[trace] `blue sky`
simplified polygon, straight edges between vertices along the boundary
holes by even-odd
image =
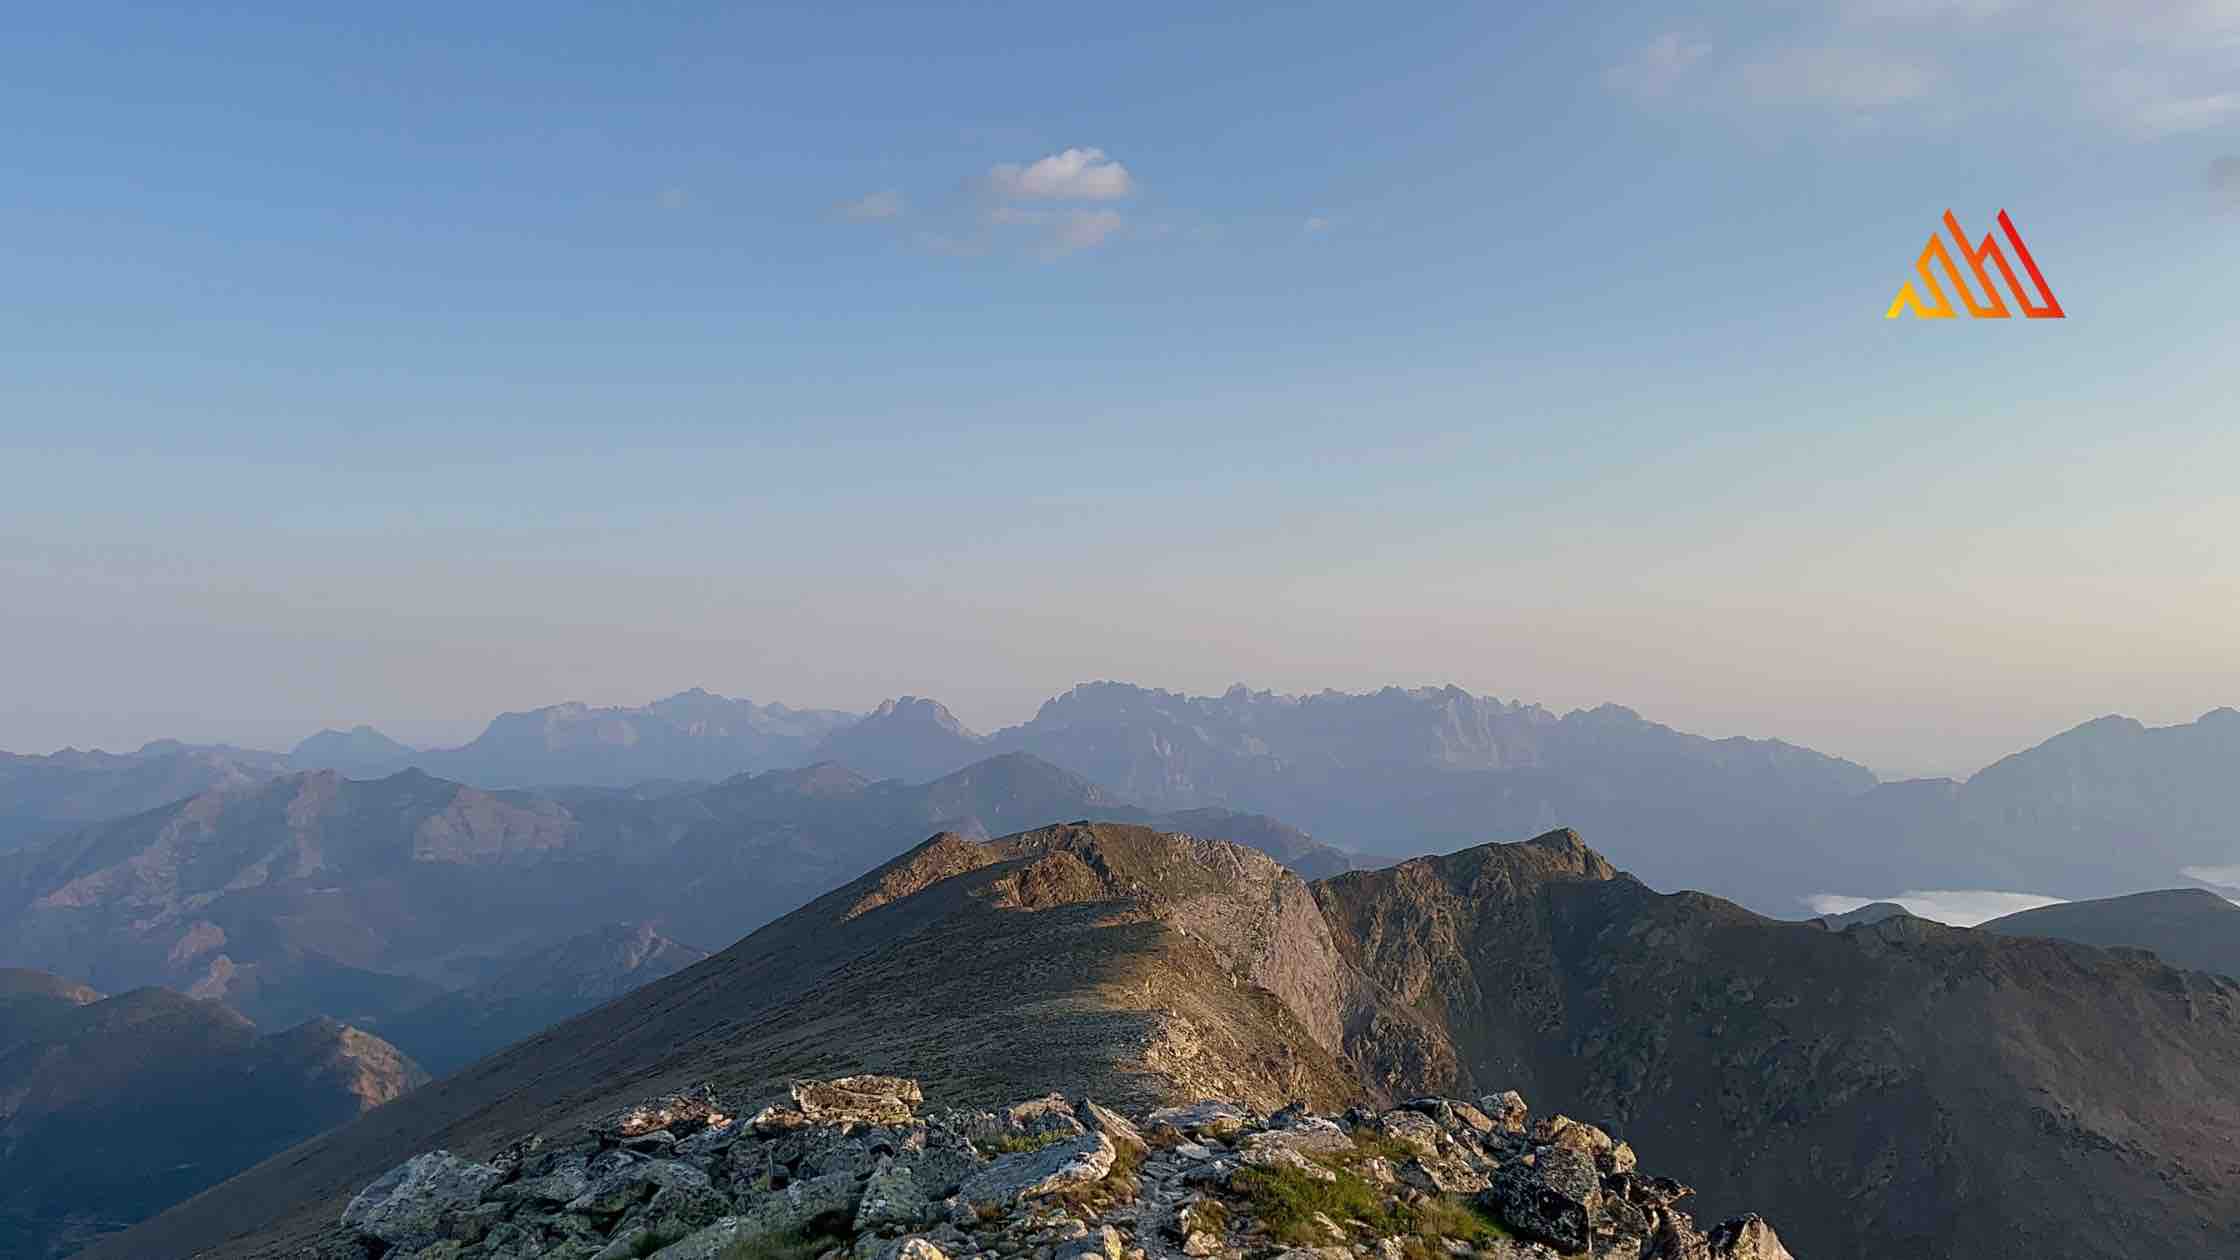
[[[330,20],[267,4],[204,13],[85,3],[11,15],[0,58],[0,605],[22,674],[0,693],[0,747],[26,751],[172,735],[284,744],[324,723],[372,720],[407,738],[454,738],[494,712],[562,698],[631,703],[685,687],[852,708],[904,691],[937,694],[980,727],[1017,720],[1071,681],[1108,675],[1194,689],[1447,682],[1564,707],[1615,699],[1692,730],[1781,735],[1898,771],[1960,769],[2103,711],[2179,721],[2240,696],[2240,535],[2232,299],[2240,274],[2240,4],[2232,0],[1757,0],[1724,4],[711,6],[394,5]],[[2072,317],[2063,321],[1885,323],[1881,314],[1947,206],[1977,232],[2008,208]]]

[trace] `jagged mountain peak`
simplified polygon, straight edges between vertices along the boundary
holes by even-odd
[[[947,707],[938,700],[910,695],[884,700],[866,717],[864,721],[924,722],[954,734],[973,735]]]
[[[865,718],[829,735],[818,748],[817,757],[841,762],[875,779],[898,779],[915,783],[940,778],[974,762],[985,754],[987,738],[966,728],[943,703],[931,698],[907,696],[884,701]]]

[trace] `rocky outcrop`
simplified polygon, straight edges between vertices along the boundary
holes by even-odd
[[[1419,1099],[1397,1108],[1318,1116],[1295,1104],[1270,1114],[1218,1099],[1126,1117],[1090,1100],[1051,1095],[999,1110],[924,1111],[917,1082],[890,1076],[794,1082],[790,1100],[736,1120],[708,1088],[646,1100],[563,1138],[533,1137],[482,1163],[437,1150],[410,1158],[356,1194],[316,1253],[331,1260],[728,1260],[752,1257],[840,1260],[1148,1260],[1154,1258],[1303,1260],[1793,1260],[1765,1220],[1747,1215],[1701,1233],[1678,1206],[1688,1189],[1635,1171],[1629,1146],[1561,1115],[1531,1127],[1514,1092],[1481,1100]]]

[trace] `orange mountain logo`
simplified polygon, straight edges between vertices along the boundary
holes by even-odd
[[[1932,234],[1916,261],[1917,280],[1904,283],[1886,313],[1885,319],[1896,319],[1904,310],[1921,319],[1953,319],[1957,315],[1932,269],[1932,262],[1939,264],[1973,319],[2010,319],[2010,312],[1984,265],[1993,262],[2025,316],[2032,319],[2060,319],[2066,316],[2005,209],[1998,212],[1997,223],[2036,290],[2040,302],[2033,304],[1996,238],[1988,232],[1974,249],[1950,209],[1943,214],[1943,223],[1973,277],[1977,289],[1972,291],[1940,235]],[[1975,295],[1978,289],[1984,297],[1980,303]]]

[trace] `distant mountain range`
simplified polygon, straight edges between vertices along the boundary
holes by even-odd
[[[1063,1088],[1128,1110],[1217,1096],[1270,1111],[1294,1099],[1323,1110],[1430,1095],[1476,1097],[1510,1088],[1660,1152],[1660,1170],[1697,1189],[1694,1209],[1711,1217],[1748,1203],[1808,1260],[1965,1256],[1973,1260],[2096,1260],[2240,1254],[2240,1176],[2230,1138],[2240,1121],[2240,983],[2077,945],[1940,927],[1905,915],[1841,932],[1765,919],[1701,893],[1658,895],[1564,832],[1305,883],[1256,851],[1116,824],[1061,824],[990,842],[940,835],[685,970],[572,1020],[255,1169],[91,1252],[88,1260],[206,1255],[272,1260],[350,1241],[335,1225],[348,1198],[399,1161],[435,1147],[486,1160],[533,1133],[564,1134],[645,1096],[711,1084],[741,1117],[783,1097],[788,1081],[866,1071],[912,1075],[949,1104],[990,1106]]]
[[[1664,727],[1616,705],[1564,714],[1445,687],[1289,696],[1240,688],[1206,697],[1100,681],[1052,698],[1028,722],[986,735],[969,730],[935,699],[903,696],[864,716],[757,704],[693,690],[635,709],[565,704],[501,717],[461,748],[412,750],[365,727],[320,733],[287,756],[158,744],[126,757],[75,753],[0,759],[0,849],[216,787],[322,767],[363,779],[411,768],[485,789],[569,786],[680,794],[738,775],[837,762],[867,779],[925,783],[1002,753],[1028,753],[1100,786],[1109,799],[1149,813],[1212,808],[1273,817],[1340,848],[1392,858],[1568,824],[1593,831],[1628,868],[1660,883],[1701,887],[1775,914],[1792,914],[1806,895],[1912,888],[1995,889],[2080,899],[2192,881],[2240,880],[2240,712],[2220,708],[2189,724],[2151,729],[2127,718],[2100,718],[1998,762],[1966,780],[1879,781],[1862,766],[1775,740],[1709,739]]]
[[[135,753],[121,754],[69,749],[41,757],[0,753],[0,854],[92,822],[130,815],[216,788],[249,785],[288,771],[287,756],[221,746],[192,746],[166,740],[149,743]]]
[[[217,1004],[150,987],[111,997],[44,973],[0,970],[0,1258],[38,1260],[66,1255],[306,1138],[402,1094],[428,1079],[418,1067],[382,1040],[329,1020],[316,1020],[264,1036],[245,1018]]]
[[[92,826],[0,860],[0,961],[70,975],[110,990],[155,984],[235,1005],[269,1028],[324,1014],[383,1031],[445,991],[502,983],[522,961],[616,920],[648,924],[680,949],[714,950],[939,830],[983,836],[1059,820],[1119,816],[1259,845],[1312,874],[1346,869],[1347,857],[1274,820],[1210,809],[1161,816],[1118,802],[1089,782],[1030,756],[1008,753],[923,785],[871,780],[837,764],[738,776],[715,785],[488,792],[411,770],[370,782],[319,770],[217,789],[151,812]],[[529,1014],[454,1022],[446,1042],[416,1041],[445,1067],[572,1011],[519,992],[508,1000]]]

